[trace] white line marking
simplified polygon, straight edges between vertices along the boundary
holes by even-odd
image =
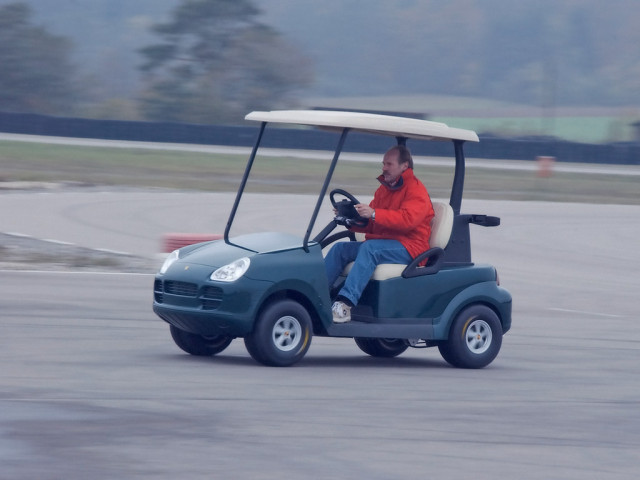
[[[82,248],[86,248],[93,251],[111,254],[113,254],[125,256],[130,256],[132,257],[136,255],[126,252],[109,249],[103,248],[94,248],[80,247]]]
[[[34,236],[17,232],[0,232],[2,234],[9,236],[21,238],[30,239],[53,244],[57,245],[70,246],[76,247],[81,249],[110,254],[120,255],[124,256],[135,257],[136,255],[132,253],[110,249],[104,248],[100,248],[88,247],[84,246],[74,243],[60,240],[34,237]]]
[[[0,272],[4,273],[25,274],[57,274],[80,275],[118,275],[141,276],[155,276],[156,273],[123,272],[95,271],[81,271],[49,270],[30,270],[8,269],[0,269]]]
[[[53,239],[40,239],[41,241],[59,245],[72,246],[75,244],[69,242]]]
[[[558,308],[548,308],[548,310],[553,311],[579,314],[595,316],[611,318],[623,318],[623,316],[619,315],[608,314],[593,312],[583,311],[570,309]]]

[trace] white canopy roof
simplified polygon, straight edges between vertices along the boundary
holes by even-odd
[[[473,131],[449,127],[443,123],[429,121],[403,117],[344,111],[314,110],[283,110],[279,111],[254,111],[245,116],[246,120],[275,123],[315,126],[326,130],[339,131],[345,128],[349,128],[355,131],[392,136],[428,140],[459,140],[477,142],[479,141],[477,134]]]

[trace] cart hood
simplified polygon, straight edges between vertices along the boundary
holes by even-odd
[[[303,239],[297,236],[283,233],[266,232],[239,236],[229,239],[229,244],[222,240],[200,244],[191,249],[187,246],[184,256],[180,257],[181,262],[203,265],[217,268],[243,257],[251,257],[257,254],[268,254],[302,248]]]

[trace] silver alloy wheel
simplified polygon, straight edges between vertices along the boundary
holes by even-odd
[[[488,323],[483,320],[477,319],[470,323],[466,331],[466,344],[470,352],[477,354],[481,354],[487,351],[491,345],[492,341],[492,331]]]
[[[296,348],[300,342],[302,337],[302,327],[299,321],[294,316],[283,316],[276,321],[272,331],[272,340],[277,349],[281,351],[290,351]]]

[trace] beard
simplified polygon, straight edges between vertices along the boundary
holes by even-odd
[[[394,176],[390,174],[384,174],[383,172],[383,177],[385,182],[388,184],[392,184],[396,183],[399,178],[399,176]]]

